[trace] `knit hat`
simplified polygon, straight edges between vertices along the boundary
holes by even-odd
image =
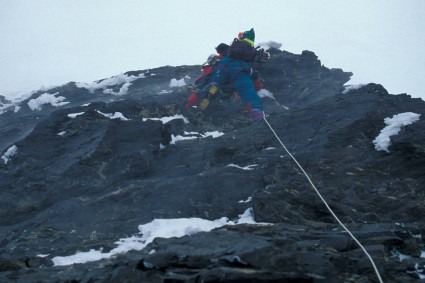
[[[255,33],[253,28],[250,29],[252,30],[246,31],[244,32],[242,36],[242,38],[246,38],[254,42],[255,40]]]

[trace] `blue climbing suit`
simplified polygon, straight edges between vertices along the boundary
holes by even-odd
[[[247,62],[240,60],[236,60],[230,57],[226,57],[219,62],[213,73],[211,77],[211,83],[215,83],[219,86],[223,85],[228,81],[232,82],[235,88],[241,96],[244,102],[251,103],[252,110],[253,109],[263,110],[262,101],[255,89],[253,81],[250,75],[251,68]]]
[[[250,67],[249,62],[254,62],[258,57],[259,51],[257,50],[247,42],[235,38],[228,51],[227,57],[219,61],[211,76],[210,84],[215,84],[219,87],[229,82],[232,83],[241,96],[244,102],[251,104],[252,109],[263,110],[262,101],[255,89],[254,84],[250,76],[251,67]]]

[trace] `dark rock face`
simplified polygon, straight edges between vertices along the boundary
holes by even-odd
[[[130,72],[125,75],[136,77],[123,95],[110,95],[105,88],[117,93],[125,88],[125,81],[108,85],[106,80],[91,92],[72,83],[47,91],[64,97],[68,103],[58,107],[43,103],[40,110],[32,111],[27,103],[44,93],[39,91],[15,106],[1,97],[0,142],[0,181],[0,282],[88,282],[95,281],[118,282],[377,282],[376,276],[368,259],[353,240],[336,222],[294,162],[284,150],[265,122],[250,123],[243,105],[233,103],[231,99],[218,99],[202,114],[196,109],[185,110],[181,107],[191,92],[187,86],[169,89],[170,79],[185,79],[189,85],[199,74],[200,66],[182,66]],[[425,102],[406,95],[390,95],[382,85],[370,84],[344,93],[344,85],[352,74],[323,66],[313,52],[304,51],[300,56],[272,49],[270,61],[257,67],[267,87],[277,99],[264,98],[267,120],[289,150],[304,168],[332,209],[369,252],[386,282],[417,282],[424,273],[425,158]],[[98,261],[66,266],[53,266],[52,257],[74,255],[77,251],[102,250],[107,252],[115,248],[117,240],[137,233],[137,226],[159,218],[199,218],[214,220],[225,216],[234,221],[250,206],[256,221],[274,225],[246,224],[230,225],[180,238],[157,238],[141,251],[131,251]],[[373,141],[385,126],[384,119],[406,111],[422,115],[419,121],[404,127],[391,140],[389,152],[375,150]],[[183,114],[188,120],[175,119],[165,123],[152,119]],[[202,133],[221,131],[223,136],[201,138]],[[18,151],[12,156],[4,155],[13,144]],[[197,136],[197,139],[177,140],[178,136]],[[240,170],[248,165],[254,170]]]

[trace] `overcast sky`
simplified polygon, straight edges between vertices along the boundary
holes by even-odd
[[[177,1],[167,0],[0,0],[0,95],[13,96],[22,91],[29,91],[45,86],[54,86],[72,81],[89,82],[133,70],[140,70],[163,66],[194,65],[202,64],[220,42],[230,43],[238,32],[254,28],[256,32],[256,43],[273,40],[282,43],[282,49],[297,54],[309,49],[317,54],[323,65],[330,68],[341,68],[354,74],[349,84],[355,84],[373,82],[382,84],[391,94],[406,93],[425,99],[425,87],[422,82],[425,74],[425,0],[265,0],[259,1],[237,0],[183,0]]]

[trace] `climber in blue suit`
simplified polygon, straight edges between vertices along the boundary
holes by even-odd
[[[200,108],[204,109],[208,106],[209,101],[224,83],[231,82],[241,96],[243,101],[247,103],[247,107],[250,112],[250,116],[253,121],[261,120],[263,117],[263,108],[262,101],[255,89],[253,81],[251,77],[251,67],[249,63],[257,61],[261,61],[265,59],[269,59],[270,55],[262,49],[255,49],[254,46],[255,34],[254,29],[240,33],[237,38],[234,39],[228,50],[227,56],[220,61],[212,74],[210,84],[204,89],[205,97],[206,97],[201,103]]]

